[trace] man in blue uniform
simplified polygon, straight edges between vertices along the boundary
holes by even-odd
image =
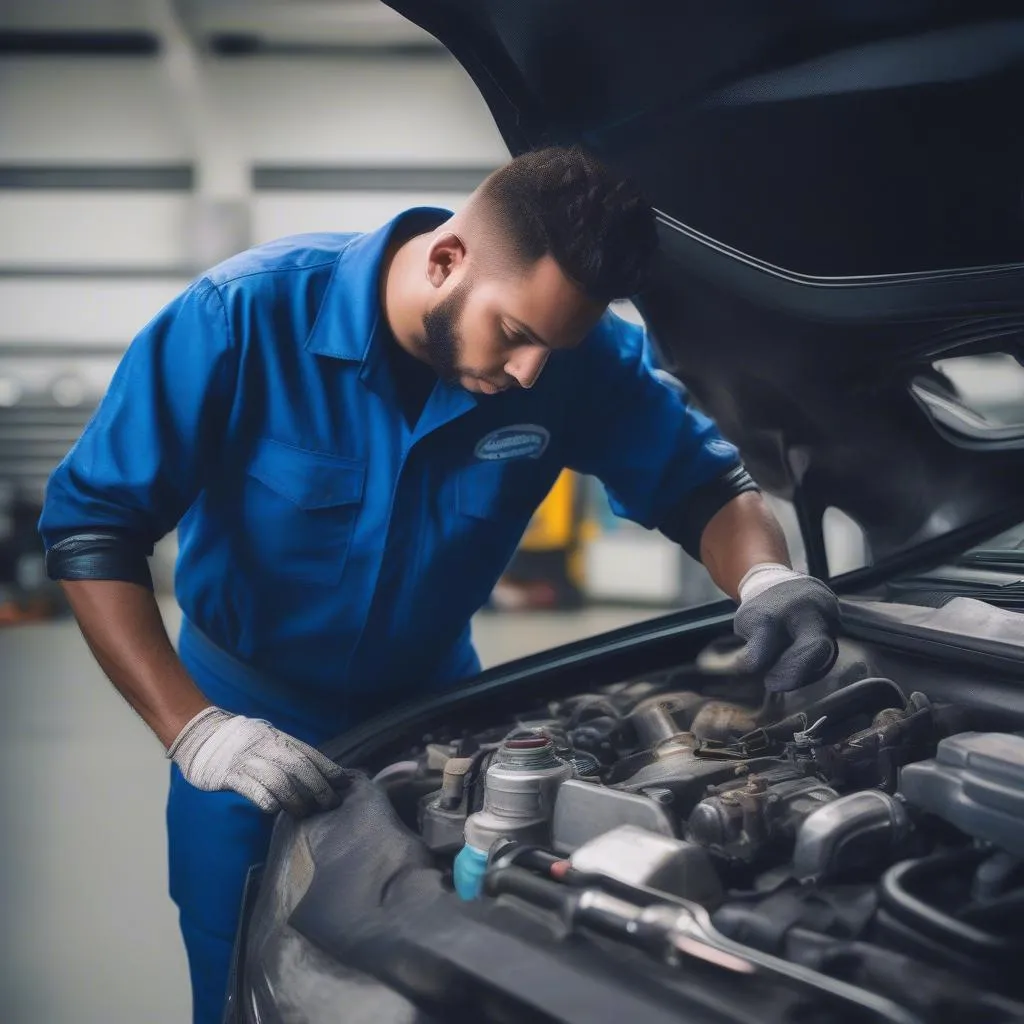
[[[533,513],[564,466],[603,480],[620,514],[667,534],[703,560],[718,585],[741,602],[736,620],[751,669],[765,671],[768,689],[787,689],[823,675],[834,659],[835,597],[824,584],[792,571],[781,532],[731,445],[653,368],[643,331],[608,313],[608,303],[639,292],[657,241],[652,213],[632,186],[580,150],[553,148],[518,157],[487,179],[459,212],[414,208],[370,234],[309,234],[262,246],[230,259],[198,279],[149,323],[130,346],[95,416],[50,480],[41,522],[50,577],[61,580],[87,642],[109,678],[160,739],[172,761],[168,809],[170,884],[189,956],[196,1022],[218,1021],[246,870],[265,855],[275,810],[301,815],[336,805],[339,768],[313,748],[386,703],[450,686],[478,671],[469,622],[507,565]],[[146,561],[156,541],[177,525],[180,545],[175,591],[185,616],[176,654],[161,622]]]

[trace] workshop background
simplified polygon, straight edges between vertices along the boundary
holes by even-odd
[[[3,825],[0,1017],[6,1024],[165,1024],[188,1020],[188,976],[166,887],[163,811],[167,766],[158,743],[103,679],[54,587],[45,580],[36,523],[47,476],[81,431],[132,336],[201,269],[249,245],[305,230],[370,230],[407,206],[423,203],[454,207],[508,154],[468,76],[435,41],[375,0],[44,0],[1,0],[0,7],[0,749]],[[616,519],[598,482],[564,474],[537,515],[508,573],[474,627],[485,666],[720,596],[702,568],[661,536]],[[825,519],[830,570],[838,572],[865,564],[867,554],[855,523],[832,511]],[[170,631],[175,635],[178,615],[170,592],[175,540],[169,536],[157,551],[153,569]],[[980,404],[1009,384],[996,368],[961,361],[962,380]],[[775,501],[799,566],[803,556],[791,508]],[[638,318],[629,304],[618,304],[621,315]]]

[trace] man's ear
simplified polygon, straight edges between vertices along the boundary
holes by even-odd
[[[428,253],[427,276],[433,287],[441,287],[455,269],[461,266],[466,257],[466,247],[460,236],[449,230],[435,236]]]

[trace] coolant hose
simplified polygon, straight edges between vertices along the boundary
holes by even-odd
[[[798,713],[792,714],[774,723],[768,724],[743,737],[741,742],[758,736],[773,742],[783,742],[791,739],[796,731],[804,729],[811,723],[823,717],[833,720],[844,721],[857,714],[873,715],[883,710],[897,706],[902,709],[906,708],[907,700],[902,690],[893,680],[883,677],[869,677],[847,685],[820,699]]]

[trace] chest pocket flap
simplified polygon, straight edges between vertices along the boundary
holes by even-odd
[[[249,475],[282,497],[304,510],[315,510],[357,504],[362,500],[366,467],[364,461],[301,449],[270,439],[263,439],[258,442],[248,469]]]

